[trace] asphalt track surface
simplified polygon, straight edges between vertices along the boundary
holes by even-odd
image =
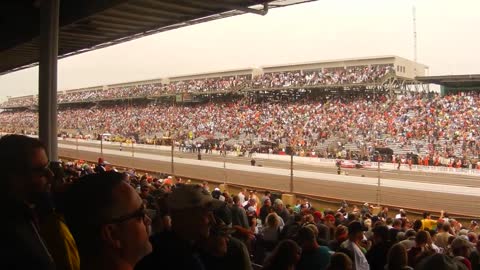
[[[380,203],[405,208],[438,211],[442,209],[448,212],[464,215],[480,216],[480,176],[471,176],[407,171],[403,170],[395,170],[393,164],[391,170],[382,170],[380,174],[382,184],[378,190],[377,183],[378,172],[373,169],[344,169],[349,175],[337,176],[335,167],[329,166],[294,164],[294,191],[303,194],[375,203],[377,199],[377,190],[379,195]],[[286,191],[290,190],[289,162],[273,160],[256,160],[263,167],[250,167],[250,158],[242,157],[224,157],[214,154],[202,154],[202,160],[197,160],[197,155],[193,153],[181,153],[177,151],[175,153],[174,174],[195,178],[201,178],[235,184]],[[121,152],[117,146],[103,144],[104,158],[111,163],[123,167],[171,173],[170,151],[164,151],[156,149],[134,149],[133,158],[131,147],[125,146]],[[59,155],[65,157],[92,160],[97,160],[100,155],[100,148],[98,144],[80,142],[78,151],[75,142],[67,141],[59,141]],[[227,169],[222,168],[225,161]]]

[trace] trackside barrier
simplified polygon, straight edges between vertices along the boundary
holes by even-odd
[[[474,176],[480,176],[480,169],[454,168],[442,166],[434,166],[412,165],[411,167],[407,164],[401,164],[400,170],[405,171],[409,171],[433,173],[452,174],[458,174]],[[325,166],[335,166],[336,160],[323,158],[294,156],[294,163],[299,164]],[[286,155],[255,153],[251,156],[258,161],[263,160],[272,160],[290,162],[290,156]],[[152,149],[171,152],[171,146],[139,144],[134,144],[133,148],[138,149]],[[385,163],[381,162],[380,165],[381,170],[397,170],[398,164],[396,163]],[[97,144],[100,146],[101,142],[98,140],[79,139],[78,142]],[[116,146],[120,149],[120,142],[103,141],[104,145]],[[57,142],[61,143],[63,141],[76,142],[77,139],[71,138],[65,138],[59,137]],[[132,144],[122,143],[123,151],[128,151],[132,148]],[[370,166],[365,167],[371,169],[377,169],[378,163],[376,162],[370,162]],[[238,156],[235,151],[227,152],[227,156],[232,157]],[[219,151],[213,150],[212,155],[220,155]],[[179,152],[176,146],[174,152]],[[1,135],[5,135],[7,133],[0,133]],[[38,136],[30,136],[34,138]]]
[[[196,178],[188,176],[175,174],[175,178],[189,179],[193,182],[198,183],[206,182],[215,184],[221,187],[234,187],[240,189],[247,188],[245,189],[261,191],[266,190],[282,194],[282,200],[285,199],[285,201],[294,200],[297,198],[304,198],[311,201],[314,200],[325,203],[338,205],[345,200],[350,205],[361,205],[365,202],[350,200],[344,198],[330,197],[297,192],[290,193],[287,191],[278,189],[263,187],[261,186],[243,185],[236,183],[225,182],[217,179],[205,178]],[[439,214],[438,209],[413,208],[397,205],[382,204],[382,206],[386,206],[391,209],[403,209],[412,214],[421,216],[424,211]],[[473,218],[478,218],[477,216],[461,214],[454,212],[449,212],[450,216],[454,216],[458,219],[470,220]],[[168,172],[153,171],[141,169],[136,172],[143,172],[151,174],[156,174],[160,173],[170,175],[172,175]],[[98,161],[88,160],[84,160],[89,163],[95,163]],[[67,160],[73,160],[72,158],[66,157],[62,157]],[[123,169],[123,166],[116,166]],[[115,168],[116,165],[112,164]]]

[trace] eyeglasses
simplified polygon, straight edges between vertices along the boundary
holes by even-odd
[[[125,215],[120,217],[111,219],[107,224],[117,224],[122,223],[131,219],[140,219],[144,221],[145,223],[147,214],[145,207],[144,209],[144,205],[142,204],[139,209],[134,212],[130,214]]]
[[[30,168],[30,171],[33,173],[44,175],[51,174],[52,172],[50,168],[51,167],[51,163],[49,160],[46,165],[37,167]]]

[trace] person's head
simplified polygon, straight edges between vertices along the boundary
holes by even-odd
[[[397,243],[391,247],[388,253],[387,260],[388,270],[397,270],[404,269],[408,264],[408,260],[407,251],[404,245]]]
[[[324,221],[325,225],[330,226],[334,226],[335,224],[335,217],[331,214],[327,214],[324,219]]]
[[[335,252],[331,257],[329,267],[328,265],[327,270],[349,270],[353,269],[353,265],[352,261],[348,255],[344,253],[340,252]]]
[[[478,241],[478,237],[476,233],[472,231],[468,233],[467,236],[469,240],[472,244],[476,244]]]
[[[469,242],[467,237],[465,236],[458,236],[452,241],[451,246],[452,252],[454,256],[462,256],[467,258],[469,257],[473,247],[472,243]]]
[[[148,185],[145,185],[141,186],[141,195],[144,196],[148,196],[150,191],[150,189]]]
[[[335,240],[336,240],[340,243],[344,242],[348,237],[348,228],[346,226],[342,225],[338,225],[336,228],[335,233]]]
[[[422,230],[420,230],[416,235],[415,240],[417,247],[422,247],[430,243],[431,243],[431,238],[429,232]]]
[[[218,222],[211,227],[210,232],[208,239],[204,243],[205,251],[210,254],[216,257],[222,257],[226,255],[228,250],[228,243],[230,239],[232,231],[234,233],[234,229],[230,228],[221,221],[219,219]]]
[[[421,229],[423,225],[421,220],[415,220],[413,225],[413,229],[418,232],[420,229],[421,231]]]
[[[272,203],[271,205],[271,200],[269,199],[265,199],[264,204],[264,206],[269,207],[271,207]]]
[[[401,229],[402,224],[402,220],[398,219],[394,219],[393,222],[392,227],[396,229]]]
[[[34,194],[48,191],[49,184],[53,177],[53,173],[49,168],[49,160],[46,153],[45,146],[37,139],[21,135],[5,135],[0,140],[0,170],[3,175],[0,185],[0,196],[3,198],[11,198],[20,201],[29,201]]]
[[[426,219],[430,219],[431,215],[430,212],[424,212],[423,214],[423,218]]]
[[[447,222],[442,225],[442,229],[443,231],[448,233],[449,231],[450,233],[451,228],[450,224]]]
[[[268,258],[267,258],[263,269],[271,270],[275,269],[276,270],[284,270],[291,269],[292,266],[296,265],[300,258],[300,254],[301,250],[297,243],[292,240],[283,240],[277,245]]]
[[[223,206],[223,202],[212,197],[208,191],[198,185],[182,185],[176,187],[171,194],[167,197],[167,202],[172,222],[172,230],[174,231],[187,240],[198,240],[205,239],[208,237],[211,224],[213,221],[213,210]]]
[[[297,236],[298,242],[302,248],[305,248],[316,247],[318,244],[316,240],[316,236],[314,230],[310,227],[306,227],[310,225],[301,228],[298,232]],[[314,226],[316,225],[310,224]]]
[[[315,221],[315,220],[312,214],[307,214],[302,218],[304,218],[304,222],[307,223],[314,223]]]
[[[374,235],[373,234],[374,239],[374,243],[377,244],[382,243],[386,243],[389,239],[389,230],[387,226],[383,225],[378,225],[380,226],[375,226],[372,231],[373,231]]]
[[[233,196],[233,204],[240,206],[241,205],[240,198],[238,195],[234,195],[236,196]]]
[[[359,242],[363,239],[364,235],[363,233],[364,229],[363,225],[360,222],[356,221],[352,221],[348,226],[348,236],[351,242]]]
[[[273,228],[278,228],[279,226],[279,221],[278,217],[276,213],[271,213],[269,214],[268,214],[265,221],[266,225],[266,227]]]
[[[279,210],[282,210],[284,207],[283,201],[280,199],[276,199],[274,202],[274,207]]]
[[[72,233],[77,244],[81,260],[97,262],[108,260],[125,262],[133,267],[141,258],[151,252],[152,247],[149,241],[149,227],[151,220],[146,214],[142,201],[135,189],[122,180],[122,174],[114,172],[87,175],[71,185],[67,191],[65,202],[65,220]]]

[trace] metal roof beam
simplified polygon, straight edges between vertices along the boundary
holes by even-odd
[[[126,18],[120,18],[116,16],[97,15],[96,17],[95,15],[95,21],[106,23],[126,24],[138,27],[140,27],[150,26],[156,23],[154,22],[148,21],[134,20]]]
[[[128,24],[123,24],[110,22],[106,22],[101,20],[97,20],[96,18],[94,19],[92,19],[91,24],[97,28],[97,29],[100,27],[106,27],[124,30],[128,31],[135,30],[136,30],[140,27],[134,26],[132,26]],[[141,26],[144,27],[146,26]]]
[[[60,39],[64,37],[69,37],[76,38],[80,37],[84,38],[98,41],[99,40],[103,40],[104,38],[99,35],[93,34],[95,33],[87,32],[86,31],[76,28],[67,30],[61,30],[59,35],[60,37]]]
[[[135,21],[142,20],[146,20],[153,23],[157,24],[169,22],[171,20],[168,18],[164,18],[156,16],[151,16],[144,14],[138,15],[140,14],[125,11],[117,9],[111,9],[103,13],[99,16],[112,17],[121,17],[121,19],[127,18],[126,19]]]
[[[133,12],[141,16],[144,14],[146,14],[150,16],[157,16],[161,18],[166,18],[172,20],[177,20],[184,19],[184,17],[182,14],[169,12],[167,11],[144,7],[142,6],[131,4],[123,4],[122,6],[117,8],[117,10],[121,10],[127,12]]]
[[[188,1],[198,5],[200,3],[209,4],[213,6],[216,6],[231,10],[236,10],[243,11],[243,12],[255,14],[263,16],[267,14],[268,12],[268,3],[264,3],[263,5],[263,9],[259,10],[242,6],[219,2],[221,1],[203,0],[200,1],[196,0],[190,0]]]
[[[184,2],[184,5],[180,5],[175,2],[171,1],[164,1],[148,0],[144,0],[142,1],[147,3],[163,10],[166,10],[170,12],[181,13],[186,13],[184,12],[192,13],[196,14],[202,12],[206,13],[210,13],[213,11],[210,9],[200,8],[199,9],[197,4],[197,6],[193,6],[188,2]]]

